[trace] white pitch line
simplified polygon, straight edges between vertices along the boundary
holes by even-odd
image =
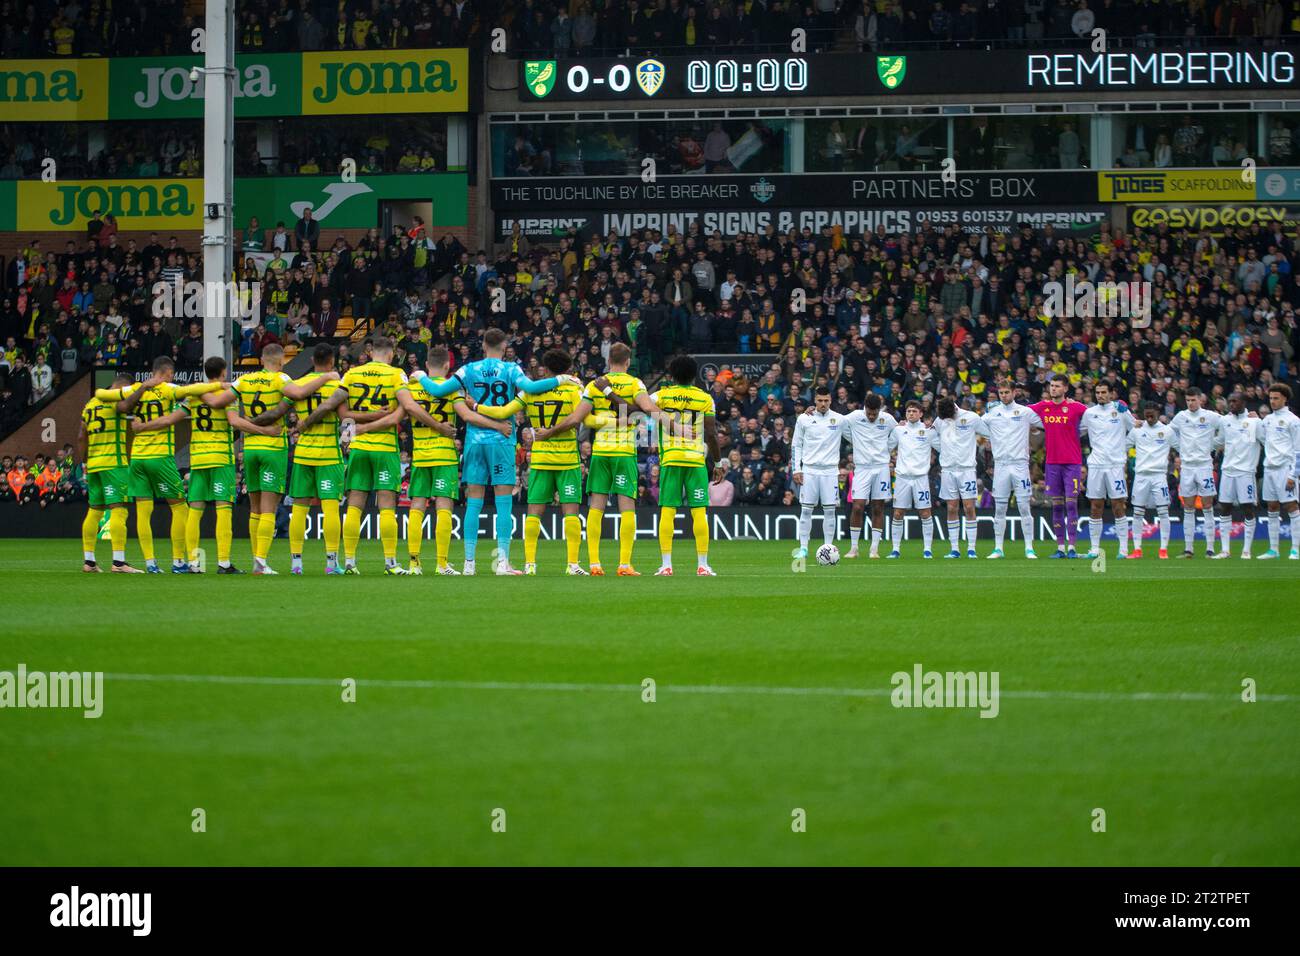
[[[434,690],[593,692],[640,693],[640,684],[608,684],[596,683],[369,679],[356,678],[357,686]],[[752,685],[678,685],[658,683],[657,692],[705,695],[736,695],[865,698],[890,697],[893,688],[817,687],[779,687]],[[1239,695],[1202,692],[1117,692],[1004,690],[998,696],[1012,699],[1092,701],[1240,702]],[[234,676],[228,675],[141,674],[106,673],[105,680],[168,683],[204,683],[209,684],[291,686],[341,686],[342,678]],[[1276,694],[1258,694],[1260,702],[1300,703],[1300,695]]]

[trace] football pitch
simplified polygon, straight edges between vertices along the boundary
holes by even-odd
[[[383,578],[378,542],[362,542],[362,578],[324,578],[319,543],[308,545],[308,575],[290,578],[284,541],[271,552],[281,578],[82,575],[77,541],[0,541],[0,671],[104,671],[103,714],[96,720],[70,709],[0,709],[0,863],[8,865],[665,865],[1297,865],[1300,855],[1300,628],[1296,616],[1300,564],[1280,561],[1112,560],[1097,574],[1086,560],[1026,562],[1014,541],[1004,562],[921,560],[919,542],[906,544],[903,561],[858,561],[792,573],[789,543],[719,542],[710,556],[719,578],[697,579],[690,542],[678,542],[676,578],[654,579],[654,542],[637,542],[638,579],[564,577],[562,544],[543,542],[538,578]],[[893,707],[893,674],[923,671],[998,674],[996,717],[973,707]],[[248,569],[247,542],[236,540],[235,561]],[[1243,680],[1253,681],[1257,700],[1243,702]]]

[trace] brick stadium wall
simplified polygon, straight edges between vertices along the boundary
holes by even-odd
[[[93,373],[88,373],[43,408],[0,443],[0,455],[25,455],[30,459],[37,454],[47,455],[58,452],[64,444],[76,444],[82,408],[92,395]],[[49,431],[44,423],[53,418],[54,428]]]

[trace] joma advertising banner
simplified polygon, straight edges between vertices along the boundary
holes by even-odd
[[[280,219],[291,227],[309,205],[323,229],[366,228],[378,225],[380,200],[428,201],[433,203],[432,226],[460,226],[467,222],[467,177],[464,173],[379,175],[344,183],[335,177],[252,177],[235,179],[235,218],[240,229],[255,215],[266,228]],[[15,203],[0,202],[0,230],[37,231],[83,231],[94,213],[115,214],[121,231],[158,231],[202,228],[203,182],[199,179],[131,179],[117,180],[24,181],[15,183]],[[6,218],[5,208],[15,210],[12,224]],[[5,198],[5,184],[0,183],[0,201]]]
[[[471,88],[470,61],[467,49],[344,51],[296,54],[237,54],[235,60],[235,111],[237,117],[395,113],[464,112],[469,109]],[[191,69],[203,66],[200,55],[178,57],[0,61],[0,121],[56,121],[170,119],[201,119],[206,80],[201,74],[191,79]]]
[[[108,61],[100,59],[63,59],[59,60],[0,60],[0,122],[36,122],[71,121],[103,119],[107,116],[108,82]]]

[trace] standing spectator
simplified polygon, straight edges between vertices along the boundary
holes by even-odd
[[[47,360],[47,353],[42,351],[37,354],[36,361],[30,370],[33,404],[39,404],[51,394],[53,389],[54,373]]]
[[[295,226],[295,236],[298,250],[302,251],[305,247],[314,249],[318,243],[320,231],[319,223],[312,217],[312,207],[307,206],[304,210],[301,218]]]

